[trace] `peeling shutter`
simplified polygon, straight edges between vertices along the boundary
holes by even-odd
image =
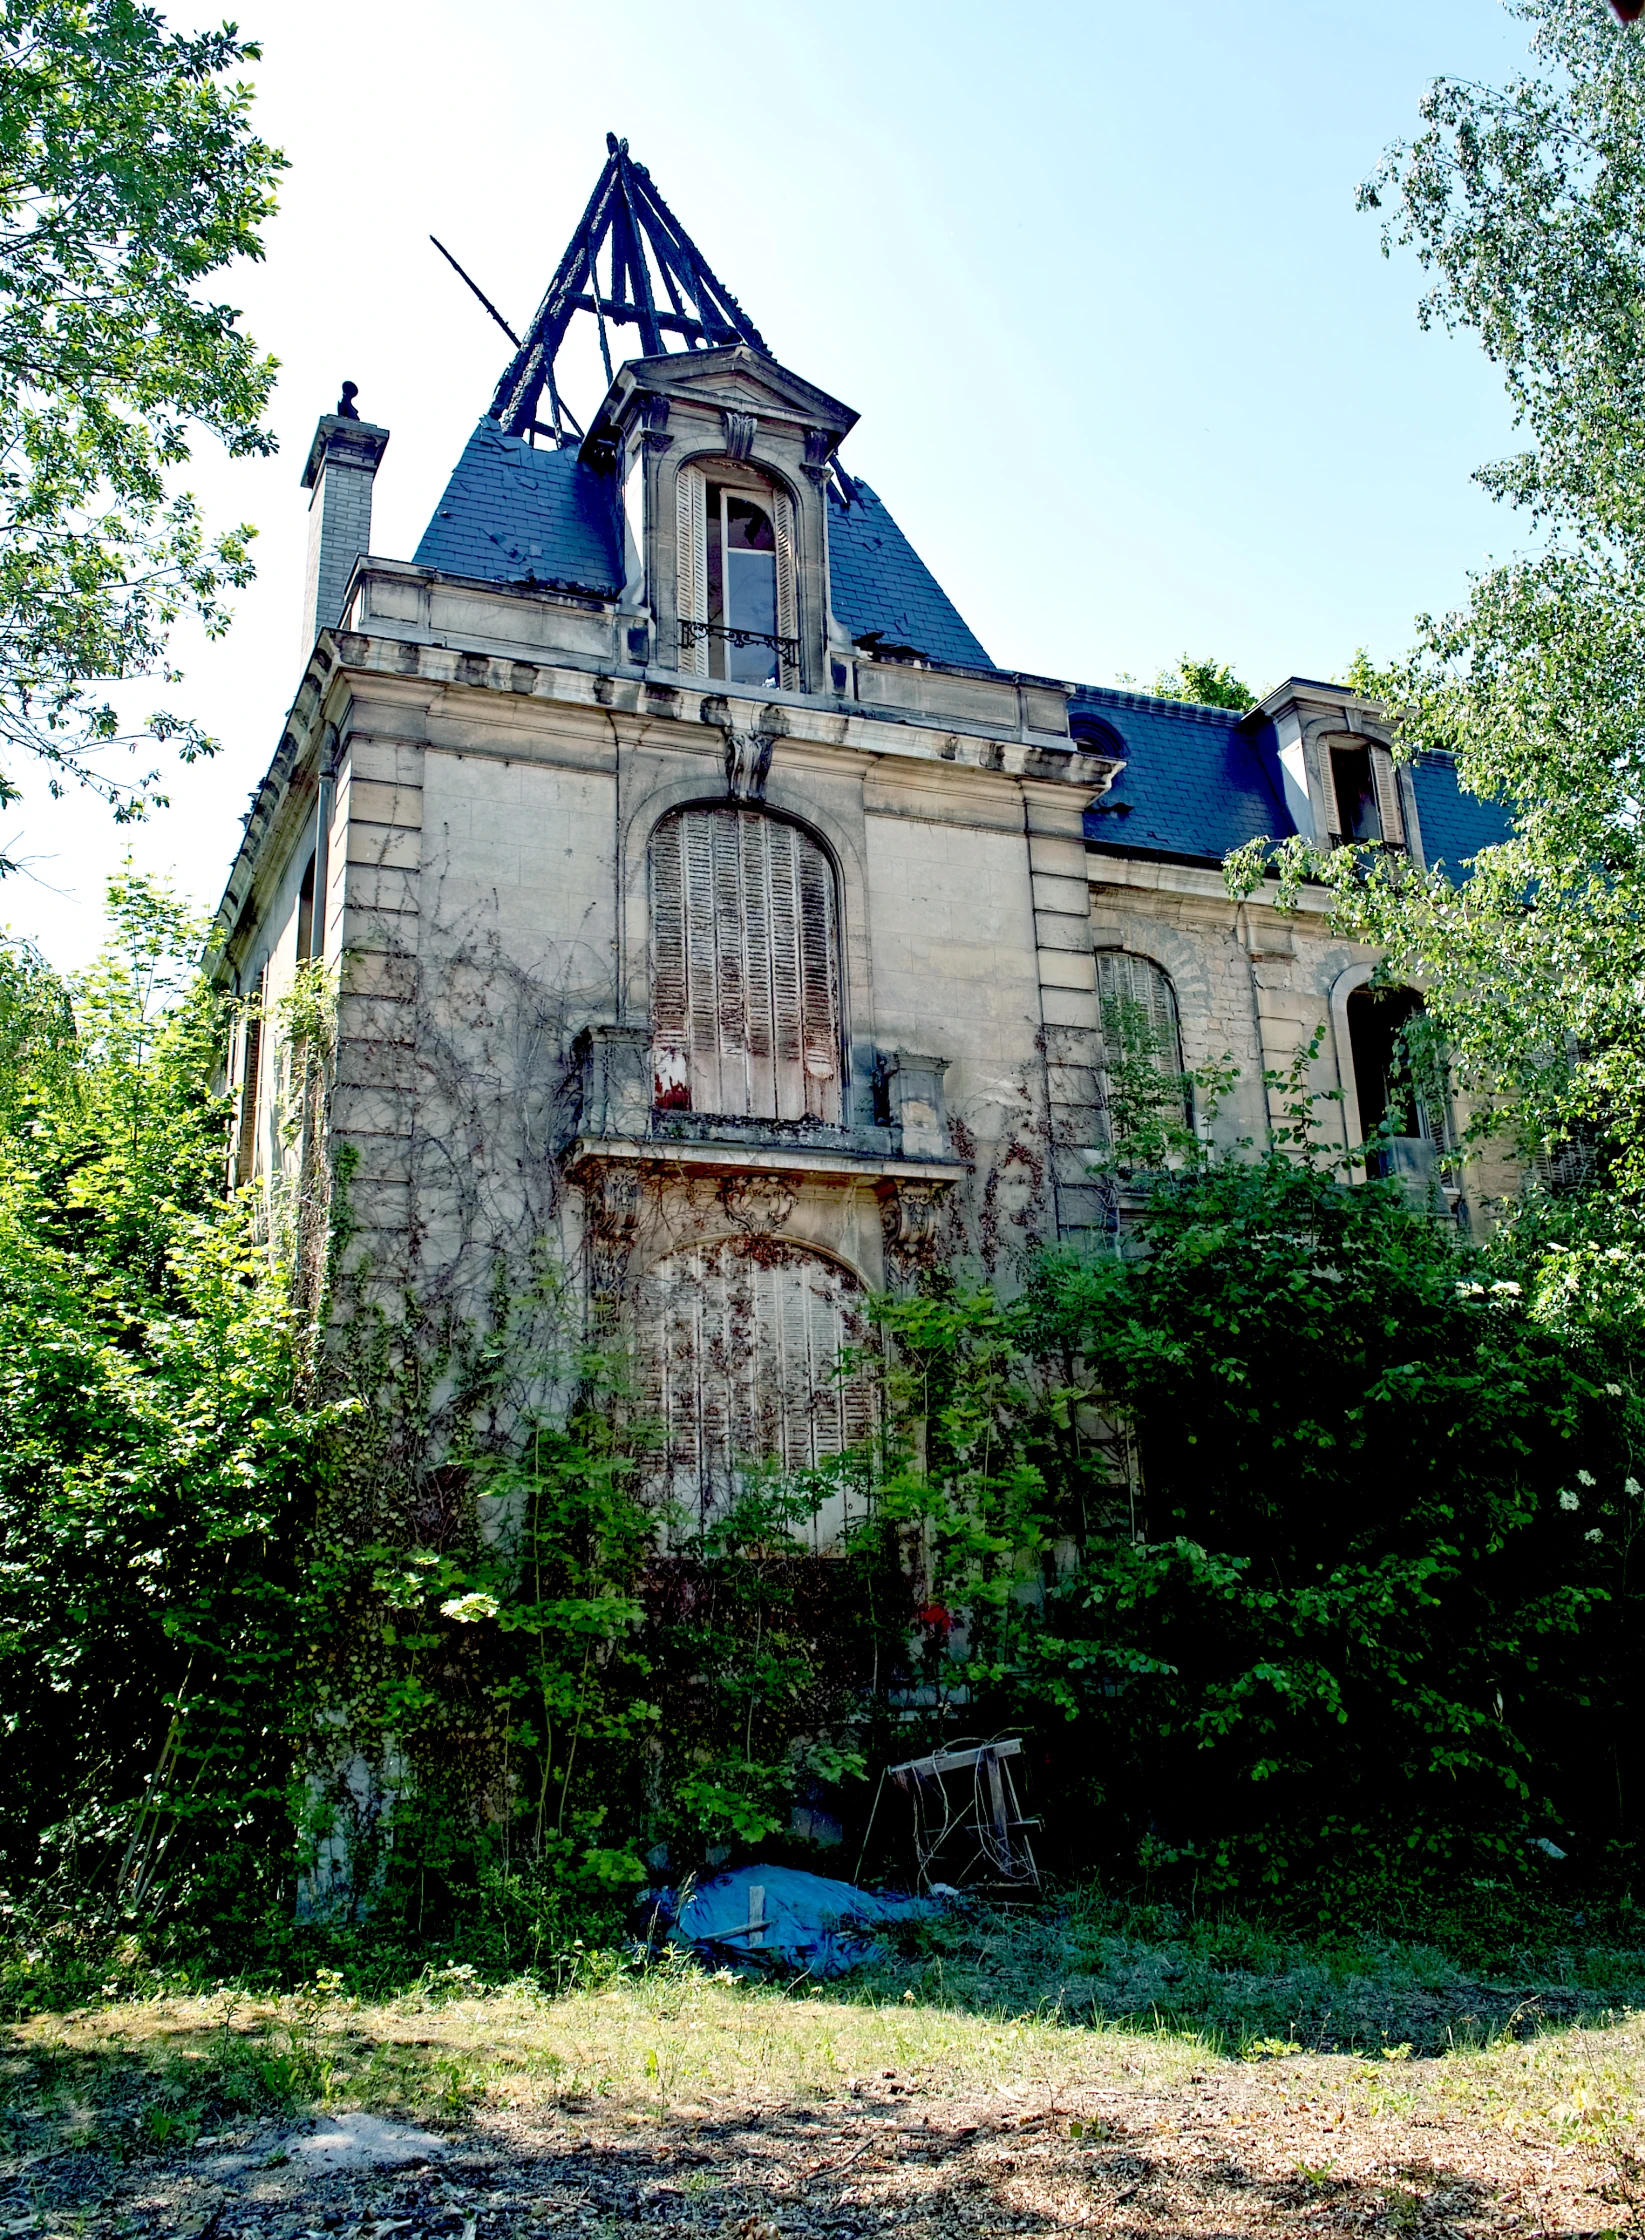
[[[1389,845],[1403,847],[1405,843],[1404,823],[1396,769],[1388,749],[1374,744],[1369,747],[1369,758],[1383,838]]]
[[[834,1372],[842,1348],[853,1341],[858,1285],[843,1268],[801,1248],[766,1239],[756,1254],[738,1240],[724,1239],[671,1254],[650,1271],[641,1289],[644,1382],[663,1429],[655,1490],[705,1521],[734,1496],[748,1467],[773,1463],[785,1471],[803,1470],[868,1438],[874,1425],[874,1389],[865,1376],[839,1381]]]
[[[777,631],[781,638],[797,642],[799,629],[792,504],[786,493],[779,491],[773,497],[773,516],[776,551]],[[780,659],[779,682],[784,689],[801,690],[799,667],[785,649]]]
[[[262,1009],[266,990],[267,966],[259,973],[253,1004],[244,1021],[234,1181],[237,1188],[253,1179],[255,1169],[261,1081]]]
[[[1311,798],[1324,811],[1320,820],[1325,838],[1339,843],[1343,837],[1336,783],[1336,769],[1330,750],[1315,738],[1305,746],[1305,761],[1309,774]]]
[[[706,481],[701,471],[690,466],[680,469],[676,482],[677,537],[677,596],[679,621],[704,624],[707,616],[706,535]],[[679,668],[687,674],[708,674],[708,648],[706,636],[699,633],[690,644],[683,626],[680,633]]]
[[[796,857],[798,836],[792,827],[778,825],[767,836],[767,864],[772,934],[772,969],[770,995],[775,1084],[773,1117],[800,1118],[806,1113],[801,967],[803,932]]]
[[[801,945],[801,985],[803,1060],[807,1116],[821,1119],[831,1117],[838,1109],[836,1086],[839,1064],[839,1010],[830,867],[815,846],[806,845],[799,864]]]
[[[832,869],[818,845],[797,828],[757,811],[729,808],[681,811],[661,824],[653,842],[652,1018],[658,1103],[727,1116],[837,1123],[841,1112],[838,934]]]
[[[668,819],[656,833],[651,854],[652,990],[654,1104],[663,1110],[690,1106],[689,1014],[687,992],[685,881],[682,819]]]

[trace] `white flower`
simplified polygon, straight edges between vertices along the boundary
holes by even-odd
[[[1624,1397],[1624,1389],[1621,1385],[1613,1382],[1607,1382],[1604,1389],[1609,1397]]]
[[[1630,1475],[1624,1481],[1623,1491],[1631,1496],[1637,1497],[1641,1492],[1640,1483]]]
[[[1580,1470],[1576,1473],[1579,1483],[1587,1487],[1593,1487],[1596,1482],[1593,1476],[1585,1470]]]
[[[1483,1296],[1484,1292],[1484,1286],[1477,1282],[1458,1282],[1455,1286],[1455,1290],[1458,1297],[1465,1298]]]
[[[1494,1281],[1490,1287],[1491,1293],[1495,1295],[1518,1298],[1521,1294],[1521,1286],[1516,1281]]]
[[[1603,1534],[1601,1528],[1592,1528],[1585,1533],[1584,1537],[1587,1542],[1596,1544],[1602,1542]]]
[[[1580,1506],[1579,1496],[1568,1488],[1559,1493],[1559,1505],[1562,1510],[1569,1512],[1576,1512]]]
[[[498,1616],[500,1608],[498,1600],[487,1592],[471,1592],[459,1597],[450,1598],[440,1605],[441,1614],[459,1623],[467,1624]]]

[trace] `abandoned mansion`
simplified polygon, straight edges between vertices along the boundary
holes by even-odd
[[[1323,897],[1291,914],[1228,897],[1220,865],[1257,835],[1367,840],[1456,867],[1500,830],[1440,756],[1396,761],[1379,707],[1338,686],[1291,677],[1245,714],[998,667],[849,460],[854,411],[775,359],[623,144],[616,140],[568,251],[408,559],[371,550],[372,488],[390,436],[343,404],[319,423],[305,467],[311,522],[300,685],[250,815],[212,936],[212,976],[244,1002],[233,1055],[237,1179],[291,1188],[320,1136],[327,1187],[346,1196],[345,1263],[382,1293],[482,1314],[499,1278],[551,1259],[587,1316],[620,1320],[644,1361],[676,1494],[704,1498],[748,1455],[805,1465],[854,1439],[863,1400],[832,1371],[856,1299],[942,1255],[1007,1274],[1036,1240],[1101,1244],[1117,1218],[1103,1160],[1116,1017],[1146,1020],[1148,1060],[1182,1088],[1183,1124],[1230,1145],[1267,1141],[1272,1077],[1318,1036],[1312,1081],[1346,1158],[1385,1122],[1383,1157],[1453,1218],[1479,1220],[1491,1177],[1446,1161],[1456,1116],[1390,1086],[1391,1000],[1368,989],[1376,959],[1331,934]],[[336,1033],[314,1131],[290,1125],[295,1061],[279,1020],[310,958],[337,972]],[[608,387],[585,428],[572,419],[555,362],[574,318],[597,330]],[[1225,1060],[1238,1075],[1213,1107],[1186,1077]]]

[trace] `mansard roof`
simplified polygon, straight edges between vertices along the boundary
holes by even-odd
[[[612,483],[569,448],[533,448],[524,439],[509,437],[487,416],[476,426],[415,552],[415,564],[486,581],[541,585],[614,599],[622,589],[623,575]],[[916,651],[930,659],[991,668],[989,657],[871,488],[853,480],[850,503],[831,485],[828,517],[834,610],[853,638]]]
[[[536,584],[616,597],[624,583],[611,481],[580,461],[576,450],[532,446],[522,438],[508,437],[488,415],[473,431],[414,555],[415,564],[486,581]]]
[[[1431,869],[1442,864],[1450,871],[1459,872],[1476,853],[1509,838],[1513,826],[1505,807],[1463,790],[1453,757],[1444,753],[1422,753],[1411,764],[1411,776],[1416,795],[1425,860]]]
[[[855,641],[871,640],[877,647],[909,649],[933,660],[987,668],[994,666],[981,644],[903,534],[879,497],[864,481],[852,479],[849,502],[836,482],[829,485],[828,521],[831,597],[835,616]]]
[[[1297,830],[1285,803],[1273,724],[1228,711],[1113,688],[1079,686],[1070,703],[1071,727],[1102,738],[1110,751],[1124,753],[1126,765],[1086,819],[1087,841],[1108,853],[1218,865],[1231,850],[1257,837],[1286,838]],[[1425,861],[1460,874],[1475,853],[1508,837],[1510,822],[1501,806],[1463,791],[1450,757],[1425,753],[1410,766]]]
[[[1127,761],[1100,805],[1086,814],[1087,839],[1108,851],[1152,857],[1168,856],[1217,863],[1232,849],[1262,835],[1286,837],[1296,829],[1284,805],[1270,726],[1254,736],[1235,711],[1200,706],[1114,688],[1079,686],[1069,706],[1072,728],[1099,727],[1118,740]]]

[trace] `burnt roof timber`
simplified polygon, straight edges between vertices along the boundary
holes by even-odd
[[[608,158],[580,221],[515,356],[496,387],[488,413],[512,436],[525,436],[541,424],[537,412],[546,387],[557,428],[559,413],[553,366],[574,314],[590,311],[600,324],[602,352],[609,358],[604,322],[638,324],[645,357],[665,355],[663,333],[680,336],[688,349],[743,344],[768,357],[768,347],[731,292],[719,281],[652,183],[645,167],[630,160],[626,142],[607,134]],[[672,310],[658,310],[652,264],[663,282]],[[610,254],[610,284],[602,288],[598,265],[602,247]]]

